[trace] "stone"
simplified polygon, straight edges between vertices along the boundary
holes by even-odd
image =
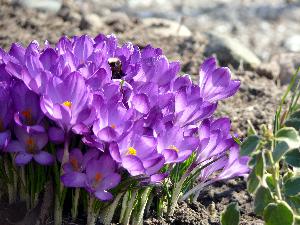
[[[279,78],[280,71],[280,67],[278,63],[274,61],[272,61],[268,63],[263,63],[256,68],[256,71],[258,75],[265,77],[272,80],[278,80]]]
[[[288,51],[295,52],[300,52],[300,35],[292,35],[294,36],[287,37],[285,41],[284,42],[284,46]]]
[[[261,60],[248,48],[244,45],[237,39],[224,34],[220,34],[213,32],[206,33],[209,41],[205,49],[205,55],[210,56],[214,54],[216,55],[219,61],[222,66],[227,66],[230,64],[237,69],[240,65],[241,61],[246,69],[251,68],[257,68],[261,64]]]
[[[271,58],[271,62],[275,63],[279,65],[279,79],[281,84],[284,85],[289,83],[291,78],[299,67],[300,65],[300,53],[282,53],[275,55]],[[299,71],[298,76],[300,79],[300,73]]]
[[[104,23],[102,19],[97,15],[97,14],[92,13],[82,16],[82,18],[79,26],[81,30],[88,29],[97,30],[101,29],[104,25]]]
[[[159,18],[146,18],[142,20],[142,22],[145,28],[146,29],[155,34],[160,36],[167,37],[171,36],[190,37],[193,33],[184,25],[172,20]]]
[[[29,8],[31,8],[45,11],[54,12],[54,13],[58,12],[61,7],[61,1],[57,0],[22,0],[17,3],[19,3],[23,6]]]

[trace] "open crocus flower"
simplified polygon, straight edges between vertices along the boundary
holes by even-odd
[[[99,113],[98,118],[94,123],[93,128],[93,132],[98,140],[105,142],[117,141],[122,135],[126,135],[129,131],[132,125],[132,123],[130,120],[132,116],[132,111],[127,110],[121,102],[120,104],[120,102],[115,105],[110,104],[106,105],[98,106],[102,108],[101,109]]]
[[[60,127],[66,131],[69,131],[72,127],[77,133],[81,133],[84,130],[86,126],[90,125],[94,120],[93,113],[93,108],[89,105],[89,101],[91,96],[89,92],[86,87],[85,82],[82,76],[77,72],[73,72],[64,79],[63,80],[58,77],[53,77],[49,82],[46,89],[46,93],[42,96],[40,104],[42,110],[48,117],[56,122]],[[77,127],[73,126],[77,125]]]
[[[157,144],[157,140],[152,136],[140,135],[132,131],[127,136],[120,140],[116,143],[114,142],[110,144],[110,153],[114,160],[122,165],[132,176],[143,175],[150,177],[158,173],[163,166],[165,162],[163,155],[158,153],[156,148]]]
[[[209,58],[203,62],[200,68],[199,77],[200,96],[206,101],[213,102],[227,98],[235,94],[240,86],[240,81],[236,80],[231,80],[231,74],[229,69],[225,67],[217,68],[215,58]]]
[[[43,151],[43,149],[46,145],[48,142],[48,137],[46,133],[44,132],[33,132],[29,133],[21,127],[17,126],[15,128],[15,134],[18,139],[19,140],[14,140],[9,143],[7,147],[7,151],[13,153],[17,153],[17,155],[15,159],[16,164],[20,165],[24,165],[28,163],[33,159],[37,162],[42,165],[49,165],[53,163],[54,161],[54,157],[49,153],[45,151]]]
[[[21,126],[29,132],[33,131],[44,132],[46,132],[45,131],[44,127],[40,124],[44,116],[40,108],[40,101],[39,96],[35,93],[31,91],[25,86],[23,82],[19,81],[14,84],[12,88],[19,91],[12,93],[12,97],[14,105],[16,112],[14,116],[14,120],[17,125]]]
[[[95,158],[90,159],[87,164],[85,173],[75,172],[67,173],[62,176],[61,179],[65,186],[70,187],[83,187],[90,193],[99,199],[103,201],[111,200],[113,197],[111,193],[106,191],[115,187],[120,183],[121,177],[116,171],[116,164],[109,155],[103,154],[105,155],[101,155],[99,159]]]
[[[197,149],[199,142],[198,138],[191,136],[184,136],[184,130],[179,127],[174,126],[173,128],[167,129],[163,132],[158,135],[158,143],[157,148],[158,152],[162,153],[164,156],[167,163],[181,162],[185,160],[191,155],[193,151]]]

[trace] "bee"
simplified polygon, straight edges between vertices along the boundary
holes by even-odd
[[[124,72],[122,70],[122,63],[119,58],[113,57],[108,59],[108,64],[110,65],[112,73],[112,79],[120,79],[125,76]]]

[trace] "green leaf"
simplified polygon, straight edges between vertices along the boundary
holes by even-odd
[[[260,187],[259,187],[255,194],[254,201],[254,212],[258,215],[262,216],[265,208],[268,204],[273,202],[273,199],[270,191],[269,188],[262,186]]]
[[[293,112],[290,116],[290,118],[300,118],[300,110]]]
[[[238,225],[240,220],[240,214],[238,206],[239,205],[235,202],[233,202],[229,204],[226,209],[222,212],[221,217],[221,224],[224,225]]]
[[[288,119],[285,123],[285,126],[290,127],[292,127],[296,129],[296,130],[300,130],[300,118],[290,118],[292,119]]]
[[[295,195],[300,194],[300,177],[293,177],[291,178],[284,184],[285,192],[287,195],[291,196]]]
[[[290,149],[292,149],[300,147],[300,138],[297,131],[294,128],[290,127],[285,127],[283,128],[282,128],[278,131],[277,132],[275,136],[276,140],[279,141],[286,142]]]
[[[268,186],[271,191],[275,190],[275,182],[272,175],[270,174],[269,173],[266,177],[266,182]]]
[[[252,193],[253,194],[257,189],[259,187],[260,181],[256,175],[255,172],[255,170],[252,170],[247,180],[247,188],[248,192]]]
[[[275,147],[272,153],[273,157],[274,163],[278,162],[289,150],[291,150],[286,142],[278,142]]]
[[[259,137],[255,135],[250,135],[252,136],[247,137],[247,139],[242,143],[240,153],[241,156],[250,156],[252,152],[253,153],[256,150],[258,146],[260,141]]]
[[[300,216],[296,216],[294,217],[295,221],[294,219],[294,224],[292,225],[300,225]]]
[[[286,200],[289,205],[296,211],[296,213],[300,214],[300,195],[295,195],[297,196],[286,196]]]
[[[289,205],[285,202],[283,201],[281,201],[277,203],[271,203],[266,207],[264,211],[264,215],[265,225],[293,225],[294,219],[293,212]]]
[[[261,179],[263,179],[265,170],[265,159],[264,154],[263,152],[259,152],[261,153],[256,156],[257,157],[256,164],[254,168],[256,176],[260,178]]]
[[[286,153],[285,157],[285,161],[290,165],[294,167],[300,167],[300,153],[299,149],[294,149]]]

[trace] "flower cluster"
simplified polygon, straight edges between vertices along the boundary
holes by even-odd
[[[194,154],[194,160],[191,169],[208,162],[214,161],[202,171],[198,178],[201,183],[224,179],[248,174],[247,158],[239,156],[239,148],[230,134],[230,120],[226,118],[217,119],[213,117],[218,101],[230,97],[238,90],[240,82],[232,79],[228,68],[217,68],[215,58],[206,59],[200,68],[199,85],[193,83],[188,75],[179,75],[180,67],[179,62],[169,62],[161,49],[147,46],[141,50],[130,43],[119,46],[115,35],[104,36],[100,34],[94,39],[86,35],[70,38],[62,37],[53,48],[47,41],[42,48],[35,40],[26,48],[14,43],[8,52],[0,50],[0,149],[3,154],[11,153],[16,164],[22,166],[26,165],[33,160],[40,165],[49,165],[61,162],[61,181],[67,187],[76,187],[85,188],[90,194],[103,201],[114,198],[108,191],[116,186],[127,177],[142,177],[143,185],[161,183],[169,174],[169,170],[162,170],[166,165],[170,167],[182,163]],[[54,152],[49,151],[50,147],[54,148]]]

